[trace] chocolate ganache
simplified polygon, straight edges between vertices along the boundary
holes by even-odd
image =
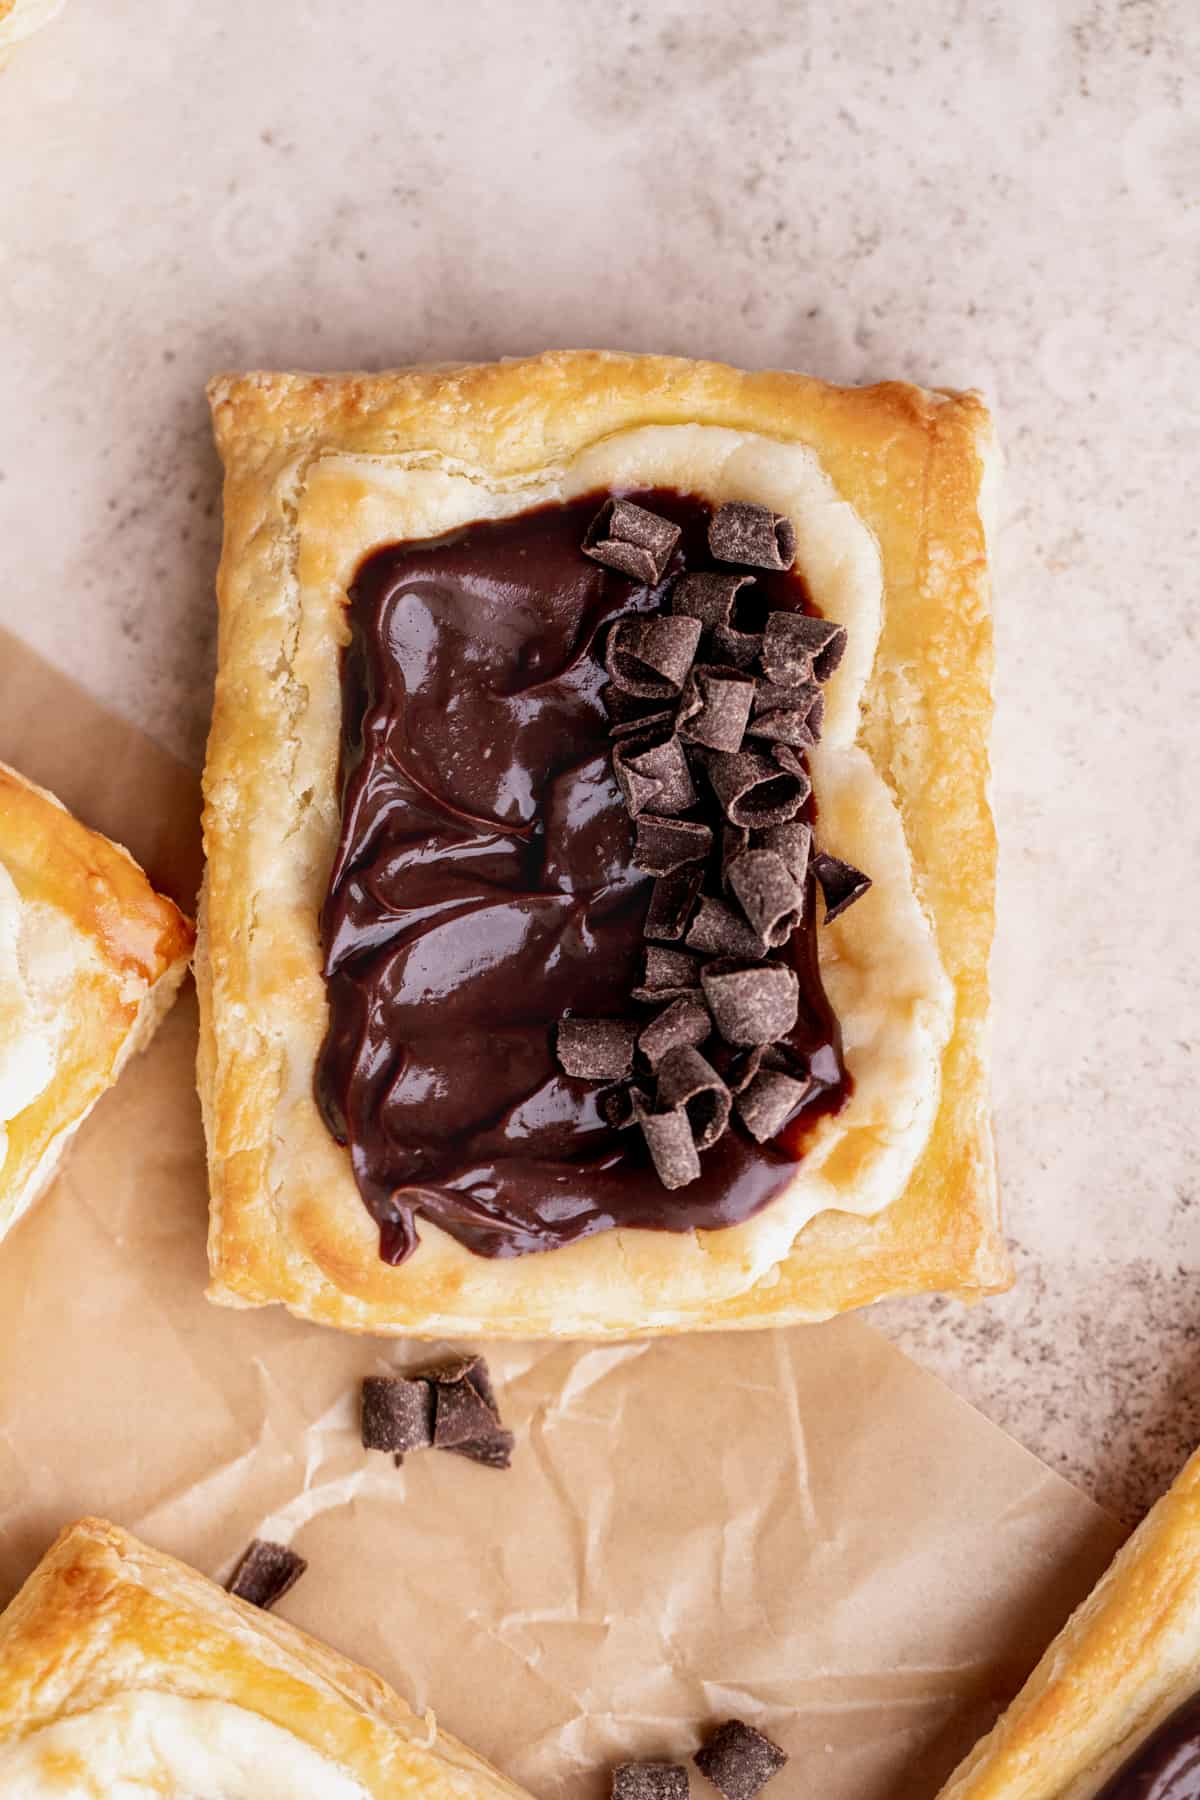
[[[1096,1800],[1200,1800],[1200,1695],[1195,1695],[1171,1714],[1105,1785]]]
[[[760,1146],[736,1126],[705,1156],[702,1178],[673,1193],[662,1187],[639,1134],[614,1129],[605,1115],[603,1085],[565,1075],[555,1061],[555,1029],[564,1015],[625,1017],[639,976],[653,878],[633,865],[633,827],[614,778],[600,656],[605,626],[621,613],[659,608],[666,592],[600,566],[579,548],[603,494],[380,549],[364,562],[351,589],[342,673],[341,829],[321,918],[330,1023],[315,1077],[318,1103],[334,1139],[347,1146],[361,1197],[380,1227],[381,1257],[397,1264],[413,1251],[419,1214],[482,1256],[509,1256],[554,1248],[614,1226],[679,1230],[733,1226],[759,1211],[794,1176],[811,1123],[842,1106],[849,1088],[837,1027],[819,978],[812,876],[804,919],[784,953],[800,979],[801,1007],[786,1045],[811,1078],[804,1105],[774,1141]],[[664,581],[712,563],[705,539],[711,508],[698,498],[658,489],[629,496],[682,527]],[[739,601],[738,626],[753,631],[771,611],[812,611],[797,573],[759,571]],[[714,798],[705,794],[693,815],[720,821]]]

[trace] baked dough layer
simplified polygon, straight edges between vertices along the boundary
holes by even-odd
[[[4,64],[12,50],[20,42],[51,21],[63,8],[66,0],[0,0],[0,68]]]
[[[131,1055],[145,1046],[168,1009],[186,972],[193,942],[192,927],[173,902],[156,892],[128,852],[74,818],[55,797],[0,763],[0,1238],[8,1231],[46,1185],[67,1142]]]
[[[1200,1455],[1197,1451],[1119,1553],[1106,1573],[1050,1646],[1009,1709],[952,1776],[938,1800],[1091,1800],[1125,1761],[1182,1702],[1200,1689]]]
[[[236,1304],[276,1300],[329,1323],[382,1332],[594,1335],[819,1318],[883,1294],[940,1287],[971,1295],[1004,1285],[1008,1271],[997,1223],[984,1068],[994,843],[986,793],[991,643],[980,498],[989,433],[979,402],[900,386],[841,391],[793,374],[746,375],[715,365],[589,353],[555,353],[525,362],[372,376],[223,377],[211,389],[218,445],[226,465],[219,674],[206,780],[205,832],[209,861],[198,964],[202,1019],[200,1073],[211,1169],[213,1298]],[[800,535],[799,563],[822,610],[848,624],[851,649],[830,690],[825,740],[813,763],[826,846],[871,871],[878,891],[821,934],[823,975],[844,1029],[857,1092],[844,1117],[825,1122],[797,1181],[747,1225],[706,1234],[622,1231],[512,1262],[477,1258],[423,1220],[419,1251],[397,1270],[378,1260],[376,1230],[312,1101],[312,1070],[327,1020],[316,920],[337,831],[338,664],[346,586],[370,549],[599,487],[661,484],[722,498],[762,499],[791,515]]]
[[[435,1800],[522,1800],[523,1793],[470,1751],[414,1713],[381,1680],[295,1628],[226,1594],[211,1581],[103,1521],[85,1520],[65,1530],[0,1620],[0,1791],[14,1800],[112,1800],[112,1796],[219,1794],[226,1800],[284,1800],[301,1793],[315,1800],[391,1800],[410,1795]]]

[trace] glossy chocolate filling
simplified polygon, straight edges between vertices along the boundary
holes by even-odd
[[[1101,1790],[1096,1800],[1200,1800],[1200,1694],[1184,1703],[1161,1724]]]
[[[416,1246],[415,1216],[432,1221],[480,1256],[510,1256],[554,1248],[614,1226],[680,1231],[731,1226],[759,1211],[793,1176],[813,1119],[842,1105],[848,1089],[838,1030],[817,971],[815,895],[786,952],[801,979],[801,1015],[788,1043],[816,1079],[808,1102],[773,1143],[760,1147],[737,1125],[704,1157],[701,1179],[672,1193],[661,1185],[638,1132],[611,1130],[601,1110],[602,1084],[565,1077],[554,1060],[554,1027],[564,1015],[628,1017],[643,1012],[629,997],[639,978],[651,878],[632,866],[632,827],[613,778],[597,634],[620,612],[657,608],[665,597],[582,556],[583,535],[604,494],[379,550],[362,565],[351,591],[342,676],[341,831],[321,918],[331,1023],[317,1068],[316,1097],[333,1136],[348,1148],[362,1199],[379,1225],[382,1258],[397,1264]],[[656,490],[631,496],[683,527],[667,576],[714,565],[705,540],[710,508],[696,497]],[[771,610],[811,610],[798,575],[761,573],[739,599],[739,624],[750,630]],[[715,799],[707,792],[693,815],[718,823]]]

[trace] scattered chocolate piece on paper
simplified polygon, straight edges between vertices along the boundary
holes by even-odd
[[[649,1110],[640,1096],[634,1096],[635,1113],[657,1173],[664,1186],[670,1190],[685,1186],[699,1177],[701,1170],[699,1155],[687,1114],[683,1109],[660,1112]]]
[[[655,881],[643,931],[647,939],[671,942],[682,938],[690,920],[703,879],[703,870],[694,865],[659,877]]]
[[[288,1547],[268,1540],[254,1539],[243,1554],[227,1584],[227,1591],[232,1595],[264,1610],[271,1608],[293,1587],[308,1566],[306,1560]]]
[[[449,1449],[470,1442],[475,1442],[491,1437],[500,1425],[494,1407],[489,1405],[469,1378],[448,1382],[439,1381],[435,1383],[436,1402],[434,1436],[434,1448]]]
[[[719,1074],[702,1054],[692,1046],[683,1044],[672,1048],[663,1057],[658,1067],[656,1096],[659,1110],[683,1110],[686,1114],[697,1151],[709,1148],[723,1133],[728,1123],[731,1107],[731,1095]]]
[[[826,907],[824,923],[828,924],[839,916],[871,887],[871,879],[852,865],[820,851],[812,857],[812,868],[822,892]]]
[[[391,1452],[400,1460],[409,1452],[432,1445],[435,1401],[433,1385],[425,1378],[410,1379],[402,1376],[382,1377],[375,1376],[364,1378],[361,1393],[361,1437],[364,1448]]]
[[[637,1034],[636,1026],[626,1020],[612,1019],[584,1019],[569,1017],[558,1022],[556,1037],[557,1060],[564,1073],[574,1078],[603,1081],[618,1080],[630,1074]]]
[[[740,749],[756,696],[756,684],[752,678],[735,670],[700,665],[693,667],[684,688],[678,715],[678,729],[681,739],[719,751],[732,752]]]
[[[671,1002],[643,1028],[637,1040],[637,1048],[653,1069],[671,1049],[683,1045],[700,1045],[711,1035],[713,1030],[712,1021],[698,989],[694,995],[684,995]]]
[[[734,824],[754,828],[783,823],[794,817],[812,790],[806,779],[782,767],[779,760],[744,751],[731,754],[715,753],[708,759],[708,778],[727,817]]]
[[[717,961],[702,968],[701,984],[717,1029],[730,1045],[769,1044],[791,1032],[798,1016],[799,986],[794,971],[777,962],[746,966],[733,961]]]
[[[802,1102],[812,1086],[811,1081],[796,1079],[778,1070],[759,1068],[734,1094],[734,1104],[743,1124],[758,1143],[766,1142],[775,1137]]]
[[[752,575],[699,572],[685,575],[673,585],[670,601],[672,612],[697,618],[705,629],[715,629],[730,624],[734,604],[739,590],[753,581]]]
[[[510,1431],[500,1428],[485,1437],[444,1446],[449,1453],[465,1457],[484,1466],[505,1470],[511,1467],[515,1439]]]
[[[673,819],[644,813],[636,819],[633,859],[635,866],[650,873],[667,874],[690,863],[705,861],[712,848],[712,832],[708,826],[700,822]]]
[[[673,950],[657,944],[648,944],[644,953],[643,971],[641,984],[633,990],[632,997],[636,1000],[655,1003],[677,998],[688,993],[699,993],[699,960],[685,951]]]
[[[779,948],[786,942],[800,921],[803,909],[803,896],[783,856],[777,851],[765,848],[751,848],[729,863],[727,871],[728,882],[756,936],[772,948]]]
[[[731,502],[720,506],[710,520],[708,535],[710,551],[720,561],[778,570],[791,568],[796,556],[796,533],[789,519],[755,503]]]
[[[646,585],[654,585],[661,580],[680,535],[680,528],[650,511],[626,500],[610,499],[605,502],[587,530],[582,547],[589,557]]]
[[[763,671],[770,682],[788,684],[815,678],[819,682],[827,681],[840,664],[846,648],[847,635],[844,627],[815,615],[777,611],[768,616],[760,659]]]
[[[688,1773],[683,1765],[660,1762],[638,1762],[618,1764],[612,1771],[611,1800],[688,1800]]]
[[[693,1759],[703,1775],[729,1800],[753,1800],[770,1779],[784,1767],[788,1760],[786,1753],[761,1733],[739,1720],[728,1720],[713,1733]]]
[[[703,894],[686,937],[688,947],[708,957],[758,959],[766,957],[768,945],[747,920],[719,898]]]

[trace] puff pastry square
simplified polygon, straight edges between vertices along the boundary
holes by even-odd
[[[1200,1455],[1198,1451],[1129,1539],[1095,1588],[1055,1638],[1011,1706],[952,1776],[938,1800],[1091,1800],[1176,1708],[1200,1692]]]
[[[91,1800],[115,1794],[219,1795],[225,1800],[392,1800],[411,1793],[433,1800],[520,1800],[523,1792],[407,1706],[381,1680],[293,1627],[230,1596],[199,1574],[102,1521],[85,1520],[65,1530],[0,1619],[0,1792],[33,1800]]]
[[[886,1295],[940,1289],[970,1298],[1006,1286],[1010,1272],[998,1224],[985,1066],[995,847],[987,793],[992,652],[984,516],[992,467],[989,417],[977,398],[892,384],[844,391],[805,377],[663,358],[565,351],[496,365],[412,369],[374,375],[253,374],[216,379],[209,392],[226,475],[217,692],[205,783],[206,889],[200,925],[201,1086],[210,1155],[212,1298],[234,1305],[282,1301],[297,1313],[343,1327],[388,1333],[594,1336],[816,1320]],[[657,488],[767,504],[790,518],[799,536],[798,564],[821,612],[848,626],[850,649],[828,688],[825,733],[811,766],[826,848],[872,873],[873,897],[821,932],[821,972],[842,1027],[855,1090],[843,1113],[822,1123],[795,1181],[746,1223],[707,1233],[613,1230],[543,1254],[487,1259],[423,1221],[417,1253],[395,1268],[380,1260],[377,1231],[313,1099],[313,1071],[328,1021],[317,920],[338,834],[339,665],[349,585],[373,549],[597,491]]]
[[[0,68],[17,44],[51,21],[63,8],[66,0],[0,0]]]
[[[66,1143],[131,1055],[145,1047],[168,1009],[186,972],[193,943],[192,926],[170,899],[158,894],[128,852],[78,821],[50,794],[0,763],[0,1238],[8,1231],[49,1181]]]

